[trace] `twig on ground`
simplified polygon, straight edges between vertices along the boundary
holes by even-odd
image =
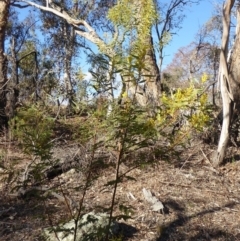
[[[206,168],[218,174],[219,174],[219,171],[214,168],[211,162],[207,156],[202,149],[201,147],[200,149],[203,155],[207,161],[211,166],[211,168],[207,167],[209,168],[205,167]]]

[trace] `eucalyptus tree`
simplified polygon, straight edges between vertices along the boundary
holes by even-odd
[[[16,102],[17,91],[15,87],[13,88],[12,79],[16,84],[18,81],[18,70],[19,64],[22,60],[17,59],[14,50],[18,41],[14,38],[11,39],[11,49],[9,59],[12,70],[12,74],[14,71],[15,81],[14,78],[8,79],[7,68],[8,64],[6,50],[6,30],[9,23],[9,12],[12,7],[25,8],[29,6],[29,4],[26,4],[21,1],[13,0],[0,1],[0,67],[0,120],[1,118],[0,124],[1,128],[4,124],[7,124],[8,119],[14,115],[14,102]],[[68,24],[74,28],[73,32],[83,33],[83,37],[81,34],[79,35],[86,39],[86,31],[79,26],[79,21],[75,22],[74,20],[69,22],[70,18],[74,19],[73,12],[78,12],[87,15],[89,12],[89,7],[96,8],[95,3],[89,3],[85,1],[76,1],[73,7],[74,11],[70,12],[65,10],[63,6],[58,2],[52,3],[53,8],[55,13],[57,12]],[[109,1],[98,1],[99,5],[103,10],[99,11],[99,15],[100,14],[107,11],[108,7],[110,7]],[[89,38],[95,42],[99,43],[103,43],[100,37],[94,38],[91,37],[91,33],[87,33],[87,40]],[[86,26],[88,30],[92,29],[86,21]],[[45,5],[45,1],[38,1],[39,4],[44,3]],[[69,68],[66,61],[65,69]],[[51,3],[49,3],[47,9],[51,9],[50,8]],[[88,14],[93,16],[98,16],[96,13],[94,14]],[[66,78],[70,78],[68,74],[66,74]],[[66,56],[70,58],[71,53]],[[66,52],[70,53],[69,48]],[[67,43],[64,47],[68,47]],[[25,56],[30,59],[30,56]],[[67,39],[68,35],[64,38]],[[99,27],[102,27],[99,23]],[[77,27],[75,32],[76,25]],[[85,23],[81,25],[83,26]],[[102,17],[98,18],[101,19]]]
[[[220,43],[222,31],[222,27],[221,16],[217,13],[219,12],[215,12],[210,18],[200,29],[197,36],[199,40],[198,43],[199,43],[200,51],[203,51],[207,54],[205,54],[205,58],[203,59],[205,71],[208,74],[209,78],[208,84],[209,88],[211,85],[212,100],[212,104],[216,106],[217,105],[216,100],[216,94],[215,87],[217,83],[219,66],[219,61],[221,49],[220,48]]]
[[[74,28],[74,32],[83,38],[91,42],[97,46],[102,53],[111,58],[116,55],[115,51],[119,41],[119,30],[116,25],[114,31],[113,30],[114,26],[110,24],[103,26],[109,30],[109,35],[112,35],[112,38],[108,38],[105,42],[100,32],[96,31],[95,25],[101,26],[97,21],[93,22],[92,21],[93,18],[89,20],[89,11],[87,14],[75,17],[73,13],[60,4],[62,2],[53,1],[49,2],[46,6],[42,4],[41,5],[42,1],[37,3],[32,1],[23,0],[19,0],[18,3],[24,3],[33,6],[41,10],[46,12],[51,13],[63,19],[70,25]],[[113,6],[114,1],[96,1],[93,5],[95,8],[101,6],[102,11],[106,13],[109,7]],[[80,13],[82,12],[92,4],[92,2],[80,1],[75,1],[73,8],[78,7]],[[97,15],[97,11],[94,11],[93,17]],[[110,63],[109,69],[111,65]]]
[[[73,105],[75,97],[74,88],[74,84],[72,74],[72,67],[73,57],[76,56],[77,51],[76,44],[76,35],[72,26],[68,24],[65,20],[59,19],[55,16],[51,14],[43,13],[41,17],[43,23],[41,28],[46,42],[45,47],[45,52],[48,52],[48,55],[51,56],[51,60],[55,60],[55,65],[59,64],[59,77],[60,75],[59,81],[62,79],[64,87],[64,99],[68,99],[68,107],[71,109]],[[67,1],[61,1],[60,3],[63,8],[67,9]]]
[[[4,1],[0,1],[0,118],[0,125],[2,128],[2,125],[6,125],[7,120],[6,111],[5,109],[6,105],[6,91],[5,93],[7,82],[7,58],[5,52],[5,41],[7,24],[9,15],[10,7],[10,0],[6,0]]]
[[[99,51],[109,57],[110,60],[114,58],[119,50],[118,48],[121,44],[120,30],[119,26],[112,24],[111,21],[105,21],[108,10],[118,3],[121,5],[126,4],[135,6],[132,16],[136,24],[142,27],[144,22],[148,29],[145,37],[141,36],[144,40],[144,46],[149,45],[148,49],[144,56],[145,60],[149,64],[145,66],[147,71],[143,74],[146,79],[146,83],[145,87],[138,86],[139,90],[138,92],[139,99],[143,99],[145,104],[151,102],[157,102],[160,91],[160,75],[154,51],[154,44],[151,37],[151,28],[153,24],[151,19],[149,23],[143,19],[150,19],[151,16],[146,14],[142,15],[141,11],[146,11],[151,14],[158,9],[153,1],[113,1],[98,0],[100,1],[69,1],[67,5],[62,1],[44,1],[16,0],[12,2],[16,6],[21,7],[32,6],[39,9],[44,12],[54,15],[73,28],[73,33],[81,37],[85,41],[86,40],[98,47]],[[168,32],[176,26],[172,24],[174,17],[174,10],[179,9],[180,6],[194,1],[187,0],[189,1],[171,1],[170,9],[168,9],[165,22],[161,22],[155,18],[154,22],[158,25],[163,23],[163,29],[160,35],[158,34],[161,47],[162,45],[162,39],[166,37]],[[109,61],[109,74],[107,77],[110,84],[114,79],[112,61]],[[67,73],[67,65],[65,65],[66,79],[70,76]],[[113,100],[112,91],[109,91],[110,100]],[[139,32],[139,36],[141,35],[140,28],[135,28],[135,30]],[[143,10],[139,11],[139,6],[143,7]],[[104,36],[103,32],[107,33],[108,37]],[[70,63],[67,59],[65,63]],[[120,21],[124,21],[123,17]],[[145,7],[150,4],[150,7]],[[9,6],[10,2],[7,1]],[[152,11],[148,11],[149,8]],[[58,21],[59,24],[62,21]],[[66,43],[66,48],[68,47]],[[72,52],[68,50],[67,52]]]
[[[234,112],[239,116],[240,94],[240,81],[239,83],[240,75],[239,67],[240,61],[239,55],[240,47],[240,8],[239,1],[237,1],[237,7],[236,5],[237,14],[236,35],[234,43],[230,51],[228,51],[229,47],[230,26],[231,20],[231,11],[236,1],[234,0],[226,0],[226,1],[223,7],[223,29],[221,49],[220,58],[219,76],[220,88],[222,97],[223,109],[223,120],[221,133],[218,145],[218,148],[212,155],[213,162],[215,166],[222,164],[225,156],[227,146],[229,141],[231,125],[233,124],[233,120]]]
[[[68,101],[70,109],[73,107],[77,98],[76,93],[76,88],[77,84],[74,75],[77,63],[74,62],[74,59],[79,58],[79,53],[84,52],[88,54],[92,52],[91,47],[86,43],[85,39],[76,34],[75,30],[73,25],[69,24],[66,20],[46,11],[42,11],[41,18],[43,23],[41,28],[46,42],[45,47],[52,59],[55,59],[55,63],[59,65],[60,75],[59,81],[63,83],[64,88],[64,93],[62,93]],[[48,6],[51,7],[54,3],[56,8],[62,9],[69,15],[73,18],[78,19],[84,19],[97,29],[101,26],[102,27],[106,27],[105,21],[104,17],[106,16],[106,5],[103,1],[96,3],[98,7],[96,10],[94,2],[77,1],[61,0],[62,1],[49,2]],[[102,14],[102,16],[97,14],[97,12]]]
[[[205,84],[209,86],[208,89],[211,85],[215,85],[217,80],[217,75],[219,64],[219,57],[220,49],[218,45],[211,43],[200,38],[197,42],[195,41],[186,46],[179,48],[175,54],[170,64],[163,70],[163,74],[162,83],[169,87],[174,88],[182,87],[188,85],[192,81],[196,83],[200,81],[203,75],[206,75],[207,81]]]
[[[182,26],[183,21],[186,16],[186,10],[190,8],[193,4],[197,4],[201,2],[201,0],[165,0],[167,1],[154,0],[156,8],[160,15],[160,18],[156,21],[153,29],[156,34],[157,38],[157,44],[155,45],[155,49],[159,68],[160,76],[161,76],[162,69],[162,65],[164,60],[164,50],[166,46],[173,38],[181,28]]]
[[[33,14],[29,14],[25,19],[19,20],[18,17],[19,13],[15,11],[15,9],[11,7],[11,15],[8,21],[8,25],[6,39],[6,54],[8,61],[8,82],[6,88],[6,101],[7,101],[5,109],[8,114],[8,118],[10,119],[15,116],[15,111],[17,102],[24,100],[22,99],[28,100],[31,98],[35,100],[39,99],[39,91],[38,87],[39,81],[38,77],[39,75],[38,57],[39,47],[35,37],[36,20]]]
[[[62,72],[60,75],[60,79],[64,82],[64,88],[65,95],[68,100],[70,107],[75,105],[77,99],[76,90],[79,86],[78,81],[74,76],[76,76],[74,73],[76,69],[79,69],[78,65],[79,61],[75,62],[73,61],[81,58],[81,55],[91,56],[94,52],[91,44],[88,43],[91,41],[86,41],[86,38],[78,34],[76,34],[75,27],[69,23],[63,18],[61,18],[49,12],[43,11],[41,16],[42,16],[43,25],[42,29],[47,43],[46,47],[52,57],[55,56],[56,61],[59,65]],[[106,31],[111,33],[113,31],[112,27],[107,18],[107,13],[110,7],[113,5],[114,1],[94,1],[90,2],[82,1],[73,1],[63,0],[58,2],[54,2],[56,8],[60,7],[70,16],[75,19],[83,19],[91,25],[97,33],[98,32]],[[49,3],[49,6],[53,6],[53,3]]]
[[[112,8],[110,10],[108,15],[113,24],[118,27],[117,30],[120,36],[119,39],[123,38],[115,47],[121,49],[121,58],[126,64],[131,65],[136,60],[141,65],[140,77],[143,84],[141,85],[136,83],[132,78],[131,74],[122,73],[123,85],[126,85],[126,92],[131,95],[137,91],[136,99],[140,105],[145,106],[148,104],[153,106],[159,103],[160,88],[159,75],[152,41],[151,28],[158,17],[153,0],[143,1],[130,1],[126,0],[124,1],[120,1]],[[124,69],[129,69],[126,65]],[[133,56],[137,56],[135,60]]]
[[[32,55],[34,59],[34,67],[36,64],[36,56],[37,54],[35,50],[26,51],[20,55],[22,48],[28,39],[30,41],[29,34],[30,30],[34,29],[33,25],[36,23],[29,21],[29,19],[20,23],[17,16],[18,14],[13,7],[14,1],[1,1],[0,4],[0,18],[2,18],[0,21],[0,60],[0,94],[1,98],[0,105],[0,127],[6,126],[9,119],[13,117],[15,113],[16,104],[18,100],[19,94],[19,71],[23,65],[23,60],[29,59],[30,55]],[[27,68],[32,70],[33,66],[28,66]],[[37,74],[37,70],[35,67],[35,74]]]

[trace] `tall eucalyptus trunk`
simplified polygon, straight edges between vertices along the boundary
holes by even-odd
[[[16,41],[14,37],[12,37],[11,42],[11,46],[10,48],[11,52],[11,56],[8,56],[8,59],[11,70],[11,74],[10,81],[8,81],[7,87],[8,91],[6,93],[6,108],[8,111],[8,113],[7,114],[9,119],[13,118],[15,116],[16,104],[18,100],[19,94],[18,83],[19,85],[19,78],[18,80],[19,75],[18,74],[19,62],[17,59],[15,48],[16,48]]]
[[[147,36],[146,40],[147,52],[146,51],[145,62],[146,70],[143,71],[143,77],[145,80],[145,90],[148,104],[154,107],[158,105],[160,100],[161,89],[160,76],[160,72],[157,63],[154,49],[152,36],[151,33]]]
[[[5,40],[6,29],[10,5],[10,0],[1,0],[0,3],[0,128],[7,124],[7,115],[6,105],[7,75],[7,58],[5,54],[4,44]]]
[[[141,70],[142,79],[145,79],[144,86],[143,90],[140,85],[137,90],[134,86],[130,86],[130,89],[133,90],[137,91],[136,98],[140,105],[144,106],[148,105],[152,107],[158,106],[159,105],[161,90],[160,76],[160,72],[159,68],[157,64],[152,36],[151,27],[149,27],[149,28],[146,35],[146,32],[141,32],[141,29],[138,33],[138,34],[145,33],[144,36],[139,35],[139,40],[141,39],[142,48],[146,48],[146,53],[144,57],[144,62],[145,64],[144,69]],[[133,0],[134,4],[136,5],[136,9],[137,13],[136,15],[138,20],[141,21],[142,15],[142,8],[144,8],[144,1],[139,1]],[[144,96],[139,96],[139,95],[143,95]]]
[[[222,98],[223,106],[223,121],[222,128],[217,151],[213,153],[213,162],[214,166],[218,166],[223,163],[230,136],[230,131],[234,108],[239,109],[240,99],[240,71],[239,67],[240,61],[240,35],[239,26],[240,22],[239,13],[239,6],[238,9],[238,13],[236,33],[236,37],[231,56],[232,57],[228,58],[228,46],[230,30],[230,21],[231,11],[234,4],[235,0],[227,0],[223,8],[223,31],[219,70],[220,74],[220,86]]]
[[[73,86],[72,73],[71,75],[72,69],[71,71],[72,64],[72,60],[74,47],[75,35],[74,28],[65,22],[64,23],[63,27],[64,45],[64,79],[66,91],[66,95],[69,103],[68,102],[68,106],[69,112],[72,112],[74,104],[75,96]]]

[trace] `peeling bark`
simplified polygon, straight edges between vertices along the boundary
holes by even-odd
[[[227,0],[224,6],[223,11],[223,30],[222,43],[220,57],[219,75],[220,81],[220,86],[223,104],[223,121],[221,133],[217,151],[213,153],[213,165],[218,166],[222,164],[225,156],[226,150],[229,141],[230,133],[229,135],[231,122],[233,111],[234,103],[236,100],[233,96],[232,90],[231,81],[229,77],[229,69],[227,64],[228,46],[229,39],[230,21],[231,10],[234,4],[235,0]],[[231,62],[231,66],[234,70],[236,67]]]

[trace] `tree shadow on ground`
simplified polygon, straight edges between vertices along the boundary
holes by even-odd
[[[18,240],[17,235],[24,232],[28,230],[34,230],[34,227],[42,228],[49,227],[50,223],[48,222],[53,221],[52,225],[56,225],[58,222],[55,217],[56,213],[64,212],[58,208],[54,206],[49,206],[45,207],[43,202],[39,202],[36,198],[32,198],[27,200],[20,199],[4,200],[0,197],[0,241],[5,240],[12,241]],[[119,230],[118,233],[125,241],[131,239],[138,230],[134,227],[128,224],[124,223],[118,223]],[[41,232],[35,234],[36,240],[42,240],[41,236]],[[13,234],[17,239],[12,239]],[[52,216],[51,220],[49,220],[48,216]],[[25,239],[30,241],[31,239]]]
[[[0,234],[1,240],[9,240],[13,241],[17,240],[18,233],[23,233],[28,230],[33,230],[37,227],[44,227],[49,225],[49,221],[47,218],[48,215],[53,215],[59,211],[56,207],[50,205],[46,208],[43,203],[37,199],[29,200],[15,199],[2,199],[1,197],[0,201],[1,205],[0,206]],[[16,239],[12,238],[16,235]],[[30,240],[26,238],[25,240]]]
[[[191,224],[189,226],[189,222],[194,218],[201,217],[207,214],[212,213],[218,212],[224,208],[232,208],[239,203],[234,202],[230,202],[223,206],[210,209],[211,210],[205,210],[195,214],[188,216],[184,214],[184,209],[181,204],[179,204],[174,200],[170,200],[164,203],[176,212],[178,217],[173,221],[164,226],[163,231],[156,240],[159,241],[211,241],[215,240],[222,241],[234,241],[240,240],[240,236],[237,236],[215,227],[204,226],[197,223]]]
[[[228,164],[226,163],[239,162],[240,160],[240,155],[239,154],[235,154],[237,155],[234,155],[224,159],[223,165]]]
[[[123,240],[128,240],[134,236],[134,234],[135,234],[139,231],[136,228],[128,224],[124,223],[119,223],[119,234],[122,234]]]

